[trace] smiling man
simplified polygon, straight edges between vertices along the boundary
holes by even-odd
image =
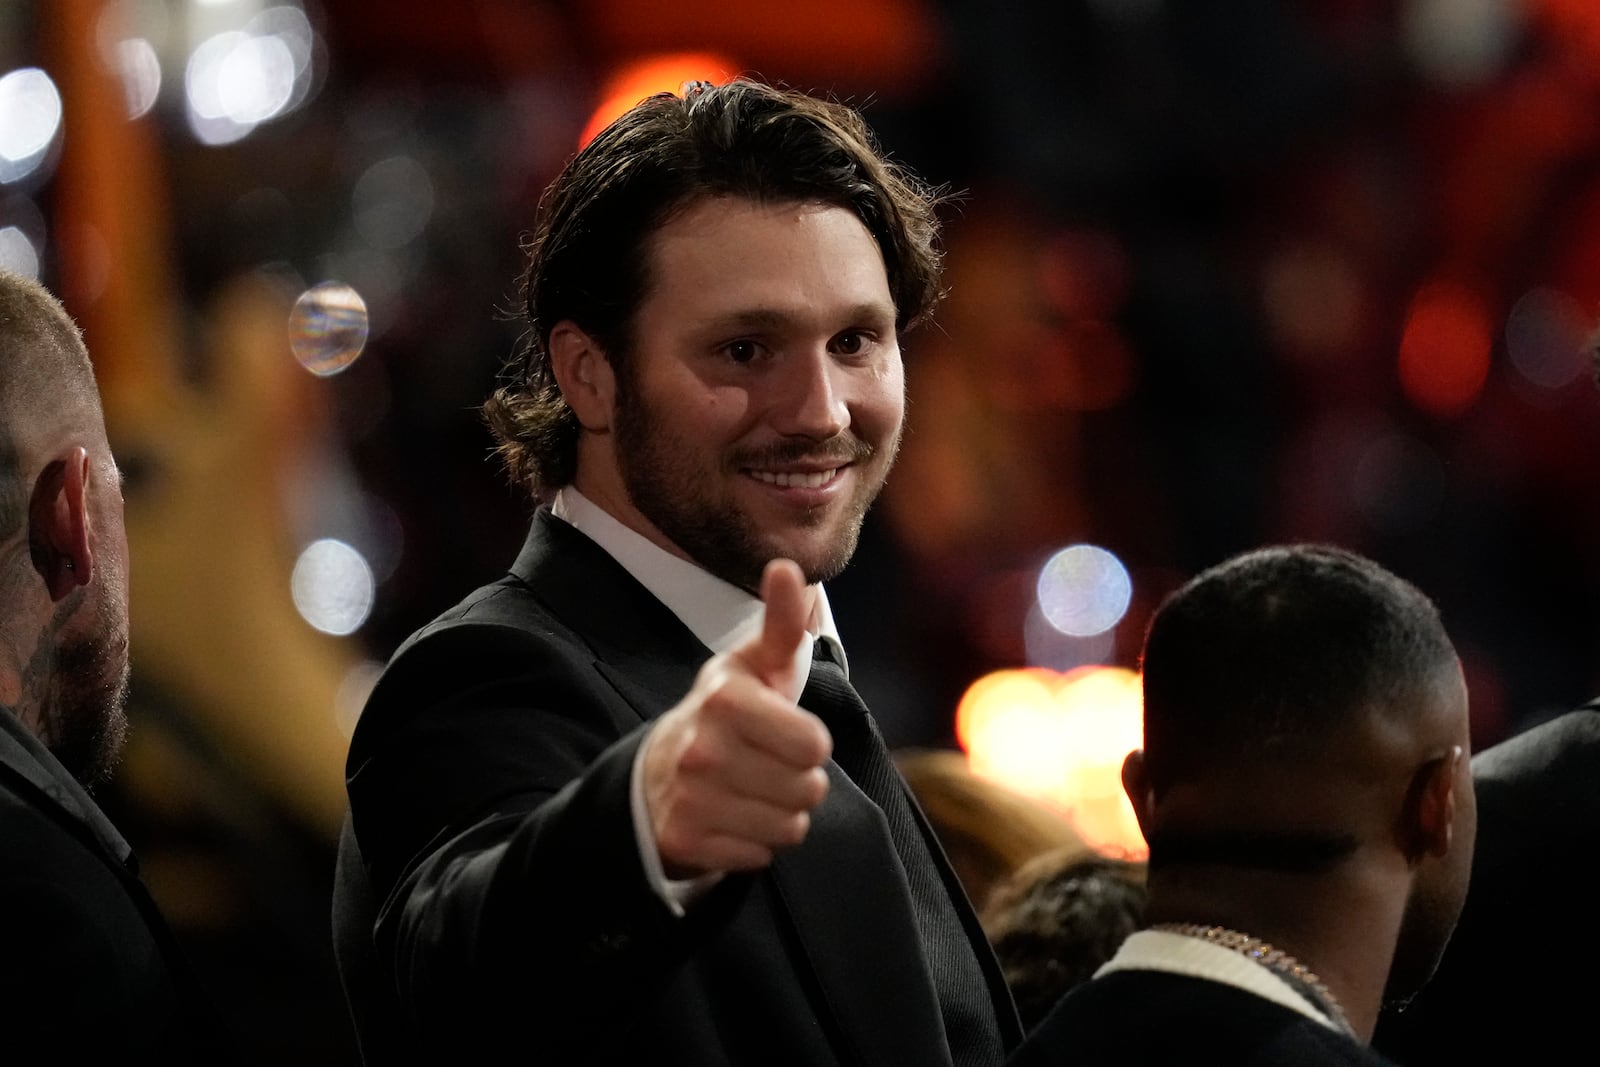
[[[485,411],[514,479],[542,503],[511,572],[426,627],[396,652],[359,722],[348,763],[351,815],[341,853],[334,923],[342,970],[367,1062],[464,1060],[509,1045],[539,1063],[997,1065],[1020,1037],[1014,1007],[970,905],[845,675],[842,646],[821,583],[842,571],[896,454],[905,409],[900,337],[928,313],[940,292],[933,195],[879,153],[856,112],[802,95],[739,80],[651,98],[624,115],[574,158],[542,200],[524,284],[530,332]]]

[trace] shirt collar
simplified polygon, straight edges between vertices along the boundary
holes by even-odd
[[[592,539],[670,610],[714,653],[728,652],[761,626],[764,608],[760,599],[689,561],[669,553],[611,515],[569,484],[558,491],[551,507],[552,513]],[[848,675],[847,662],[825,590],[819,583],[816,588],[816,626],[811,635],[828,641]],[[811,645],[804,642],[801,678],[809,671]]]
[[[1197,938],[1166,931],[1142,930],[1130,935],[1112,958],[1096,972],[1095,977],[1121,970],[1152,970],[1190,976],[1233,986],[1298,1012],[1336,1031],[1340,1028],[1290,985],[1266,968],[1229,949]]]

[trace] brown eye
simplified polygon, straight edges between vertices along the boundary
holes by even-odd
[[[841,355],[858,355],[866,348],[867,340],[864,334],[856,331],[848,331],[837,336],[833,343],[834,350]]]
[[[756,358],[759,352],[759,347],[756,342],[748,340],[742,340],[729,343],[723,350],[730,360],[739,364],[748,364]]]

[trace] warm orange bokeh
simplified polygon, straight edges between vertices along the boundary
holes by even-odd
[[[644,99],[659,92],[679,93],[685,82],[704,80],[719,83],[726,81],[739,71],[737,65],[726,57],[708,52],[681,52],[645,57],[627,64],[606,81],[599,103],[582,132],[578,147],[583,147],[611,122]]]
[[[965,693],[957,710],[956,733],[975,773],[1041,799],[1064,813],[1091,848],[1142,857],[1147,849],[1120,782],[1120,768],[1126,755],[1142,742],[1142,694],[1139,675],[1123,668],[1094,666],[1063,673],[1037,667],[1000,671],[979,679]]]

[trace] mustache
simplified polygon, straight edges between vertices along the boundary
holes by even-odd
[[[867,461],[876,455],[877,449],[854,435],[840,435],[823,442],[791,441],[778,441],[766,446],[742,450],[733,457],[735,465],[740,468],[778,466],[805,463],[825,463],[840,466]]]

